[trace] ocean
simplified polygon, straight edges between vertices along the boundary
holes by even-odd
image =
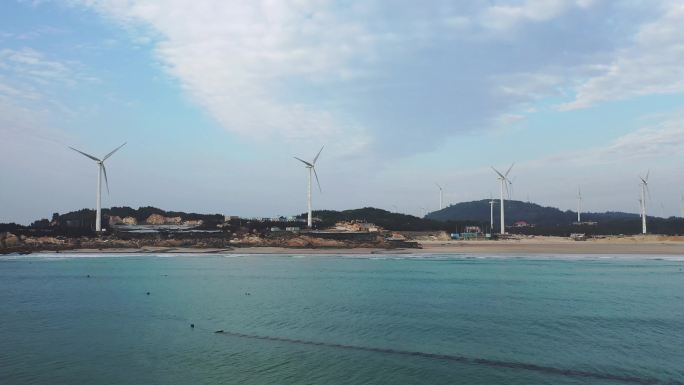
[[[7,256],[0,258],[0,384],[476,384],[684,384],[684,258],[668,257],[439,256],[278,256],[200,255],[88,256],[64,255]]]

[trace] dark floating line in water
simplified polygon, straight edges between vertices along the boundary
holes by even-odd
[[[661,383],[661,381],[651,378],[628,376],[561,368],[509,361],[504,361],[453,355],[391,349],[387,348],[379,348],[302,340],[270,336],[252,335],[221,330],[214,333],[235,337],[282,342],[296,344],[362,351],[398,355],[420,357],[499,368],[504,368],[531,371],[570,377],[593,379],[648,385]],[[676,381],[670,381],[663,383],[669,385],[684,385],[684,382]]]

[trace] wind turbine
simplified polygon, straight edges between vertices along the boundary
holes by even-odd
[[[439,209],[442,210],[443,208],[443,188],[437,183],[435,183],[439,190]]]
[[[500,212],[501,216],[500,217],[501,225],[500,234],[505,234],[504,208],[504,187],[508,192],[508,187],[506,183],[511,183],[509,179],[507,178],[514,165],[514,162],[504,174],[503,174],[493,167],[491,167],[495,172],[498,176],[498,180],[500,181]]]
[[[102,158],[101,160],[93,156],[69,146],[69,148],[97,162],[98,166],[97,198],[96,205],[96,232],[101,232],[101,187],[102,177],[104,174],[105,184],[109,195],[108,181],[104,161],[110,157],[127,143],[125,141],[123,144],[113,150]]]
[[[578,187],[578,193],[577,197],[578,201],[577,222],[580,223],[581,223],[581,218],[582,202],[582,198],[581,189],[579,185]]]
[[[650,171],[647,171],[645,177],[638,176],[641,181],[641,206],[642,228],[642,234],[647,234],[647,227],[646,220],[647,216],[646,214],[647,196],[646,196],[649,191],[648,186],[648,179]]]
[[[308,212],[307,225],[310,229],[312,226],[312,193],[311,189],[312,183],[312,174],[315,176],[319,191],[323,192],[322,191],[318,177],[315,168],[315,164],[321,153],[324,147],[323,145],[311,163],[301,159],[297,157],[293,157],[306,165],[305,166],[308,170],[308,177],[307,200]]]
[[[681,217],[683,217],[684,219],[684,194],[682,194],[681,199]]]
[[[508,182],[508,189],[509,187],[508,195],[508,199],[510,200],[514,200],[515,198],[515,196],[514,183],[517,177],[517,176],[512,179],[509,179]],[[529,201],[529,193],[528,195],[528,203]]]
[[[495,202],[495,200],[491,197],[491,193],[490,195],[490,202],[489,200],[490,208],[490,232],[492,232],[493,234],[494,228],[494,223],[493,210]]]
[[[428,210],[426,207],[420,207],[421,211],[423,215],[423,218],[425,218],[427,214]]]

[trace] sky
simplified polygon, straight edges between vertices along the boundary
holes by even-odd
[[[482,0],[460,1],[192,0],[8,0],[0,3],[0,154],[3,166],[0,181],[0,222],[28,223],[36,219],[95,205],[97,165],[67,146],[101,157],[125,141],[127,145],[106,161],[110,192],[103,191],[103,206],[156,206],[164,209],[246,216],[294,215],[306,211],[306,169],[293,156],[310,159],[325,145],[317,164],[322,191],[314,190],[314,208],[338,210],[371,206],[417,215],[439,208],[438,184],[443,186],[445,204],[499,196],[498,182],[491,166],[506,170],[513,162],[511,198],[575,211],[579,185],[585,211],[639,211],[639,176],[650,172],[648,213],[658,216],[682,215],[684,196],[684,2],[669,0]]]

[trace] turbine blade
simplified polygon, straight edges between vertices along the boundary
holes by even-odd
[[[321,153],[324,147],[323,145],[317,154],[314,158],[312,164],[313,162],[314,166]]]
[[[649,177],[650,171],[651,170],[647,170],[647,173],[645,177],[645,183],[647,183]]]
[[[512,163],[511,165],[504,175],[506,178],[510,172],[515,164],[516,163]]]
[[[491,165],[492,170],[496,172],[500,177],[502,179],[506,179],[505,176],[492,166]]]
[[[107,159],[117,151],[121,148],[127,144],[127,142],[124,142],[124,143],[106,155],[104,157],[102,160],[103,161]]]
[[[434,184],[438,187],[439,190],[442,190],[442,187],[437,183]]]
[[[313,164],[312,164],[297,157],[293,157],[296,159],[308,166],[311,167],[313,167]]]
[[[317,175],[316,171],[314,167],[312,167],[312,169],[314,173],[315,178],[319,189],[319,192],[323,192],[322,191],[320,184],[319,179]]]
[[[109,193],[108,181],[107,176],[106,169],[103,163],[101,163],[101,167],[104,175],[105,183],[108,195],[109,195],[110,191]]]
[[[71,149],[89,158],[98,162],[101,160],[93,156],[76,149],[72,147],[68,147]]]

